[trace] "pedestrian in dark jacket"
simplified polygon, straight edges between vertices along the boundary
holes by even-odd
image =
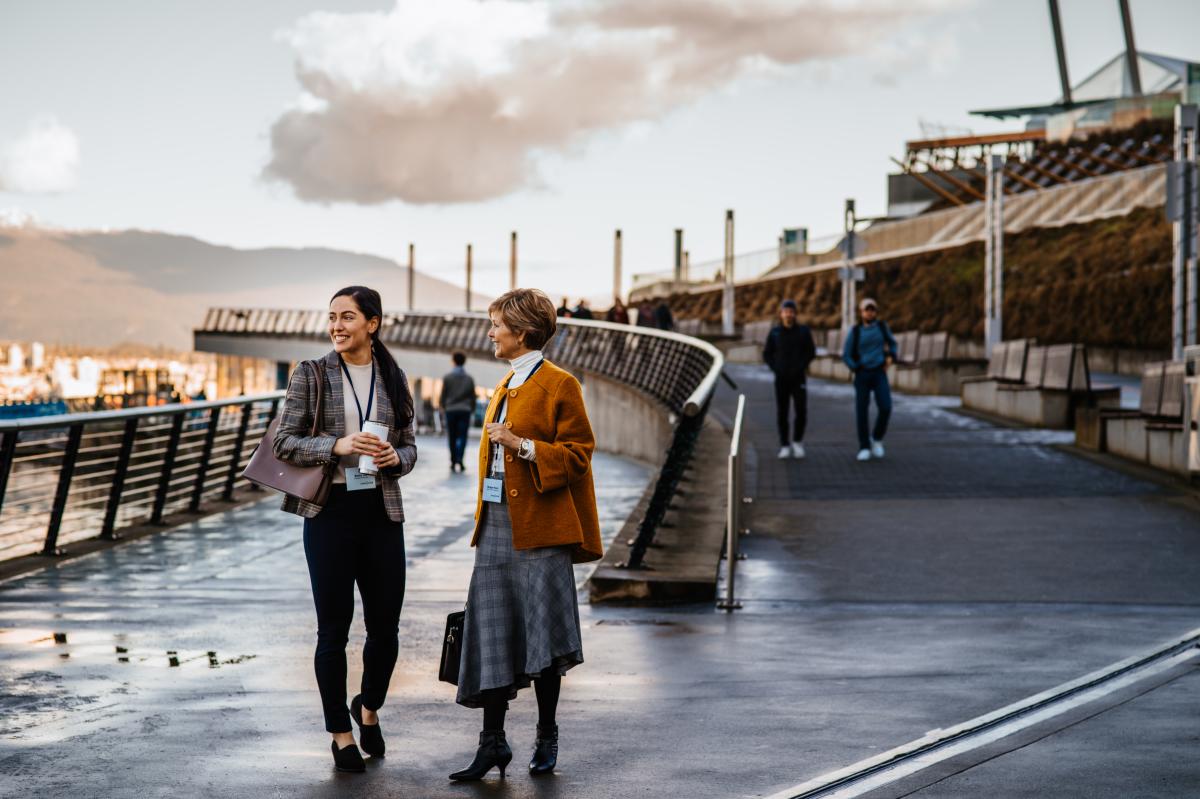
[[[594,320],[594,315],[586,299],[581,299],[571,315],[572,318],[587,320]]]
[[[473,379],[465,370],[466,355],[461,352],[455,352],[452,357],[454,368],[443,377],[443,384],[439,401],[445,417],[445,423],[451,456],[451,471],[465,472],[464,456],[471,420],[476,404],[476,387]]]
[[[658,329],[670,331],[674,329],[674,320],[669,305],[664,299],[654,310],[655,323]]]
[[[806,398],[806,378],[807,368],[815,356],[815,347],[810,327],[797,323],[797,305],[792,299],[783,300],[780,309],[780,323],[769,331],[763,351],[763,359],[775,375],[775,395],[780,448],[778,455],[780,459],[805,457],[803,442],[807,419]],[[794,406],[795,424],[789,432],[789,405]]]
[[[629,315],[625,305],[622,302],[619,297],[615,297],[613,305],[608,310],[605,317],[606,321],[621,324],[629,324]]]
[[[656,327],[654,307],[651,302],[647,301],[640,304],[637,309],[636,325],[640,327]]]
[[[884,457],[883,441],[892,409],[892,403],[886,369],[895,359],[899,346],[886,323],[878,319],[878,310],[874,299],[866,298],[860,303],[860,323],[855,325],[846,337],[843,353],[843,360],[854,376],[856,421],[860,449],[856,460],[863,461]],[[873,431],[869,434],[869,405],[872,392],[874,394],[877,408],[877,418]]]

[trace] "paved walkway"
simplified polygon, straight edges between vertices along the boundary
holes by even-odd
[[[855,464],[847,386],[813,383],[807,461],[776,461],[769,383],[758,369],[732,369],[750,399],[751,485],[757,493],[739,586],[746,608],[730,616],[706,606],[582,608],[587,661],[564,682],[562,769],[552,778],[533,782],[516,768],[505,784],[451,785],[444,778],[472,752],[479,716],[453,704],[453,688],[435,681],[443,614],[461,605],[470,571],[468,481],[449,476],[442,442],[422,441],[421,464],[408,485],[409,586],[401,628],[402,652],[383,717],[390,755],[360,776],[333,773],[310,668],[314,626],[297,521],[264,502],[0,585],[0,796],[325,796],[510,797],[764,796],[1051,687],[1200,625],[1200,509],[1193,499],[1057,450],[1061,434],[1004,430],[955,414],[940,400],[899,397],[886,460]],[[918,780],[873,795],[935,796],[1179,796],[1200,792],[1200,770],[1194,757],[1200,678],[1175,678],[1149,693],[980,765],[965,760],[930,787]],[[645,484],[645,467],[600,457],[597,472],[605,528],[611,535]],[[510,713],[510,735],[519,758],[530,751],[535,713],[532,696],[521,696]],[[729,413],[733,394],[723,388],[717,412]]]

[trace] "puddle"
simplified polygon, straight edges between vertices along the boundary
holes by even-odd
[[[240,654],[223,658],[214,650],[195,651],[167,650],[162,652],[134,651],[126,644],[126,634],[109,635],[89,633],[71,634],[42,629],[27,629],[7,628],[0,630],[0,646],[43,648],[59,648],[67,650],[58,652],[59,659],[92,662],[106,660],[111,656],[120,664],[141,664],[171,668],[179,668],[189,663],[203,662],[210,669],[242,664],[259,656],[252,654]]]

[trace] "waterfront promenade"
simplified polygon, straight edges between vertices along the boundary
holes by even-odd
[[[435,680],[443,617],[462,604],[471,564],[468,536],[473,480],[449,475],[443,441],[423,438],[420,464],[406,483],[409,577],[396,676],[382,717],[390,754],[359,776],[333,773],[311,670],[314,621],[297,520],[268,500],[0,584],[0,796],[340,796],[505,797],[766,796],[1085,674],[1200,626],[1200,502],[1178,487],[1146,481],[1063,451],[1063,434],[1000,428],[956,413],[946,400],[898,396],[885,461],[855,463],[849,386],[812,382],[806,461],[777,461],[769,377],[758,367],[729,367],[748,399],[749,490],[755,497],[738,585],[744,609],[729,615],[705,605],[581,607],[587,662],[564,681],[560,773],[536,782],[514,767],[505,783],[450,785],[444,776],[470,760],[480,714],[455,706],[452,688]],[[1124,694],[888,786],[868,796],[1183,796],[1199,794],[1200,672],[1183,667]],[[595,473],[606,533],[614,533],[650,478],[650,467],[598,456]],[[532,746],[534,702],[523,694],[510,711],[509,736],[520,764]],[[734,394],[722,386],[713,405],[718,418],[731,413]]]

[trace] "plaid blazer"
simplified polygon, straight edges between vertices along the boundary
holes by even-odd
[[[324,370],[322,419],[315,437],[309,436],[318,387],[314,381],[313,370],[305,366],[298,367],[291,376],[280,414],[280,420],[273,446],[275,457],[301,467],[336,462],[339,458],[332,453],[336,439],[345,436],[343,375],[336,352],[332,351],[315,363]],[[395,414],[381,373],[377,369],[375,387],[374,419],[390,428],[389,440],[401,460],[398,465],[381,470],[378,478],[382,487],[384,502],[389,518],[398,522],[405,521],[399,479],[410,472],[416,464],[415,422],[402,430],[397,430]],[[285,494],[281,509],[308,518],[315,517],[322,510],[322,506]],[[401,377],[407,386],[407,377],[401,371]]]

